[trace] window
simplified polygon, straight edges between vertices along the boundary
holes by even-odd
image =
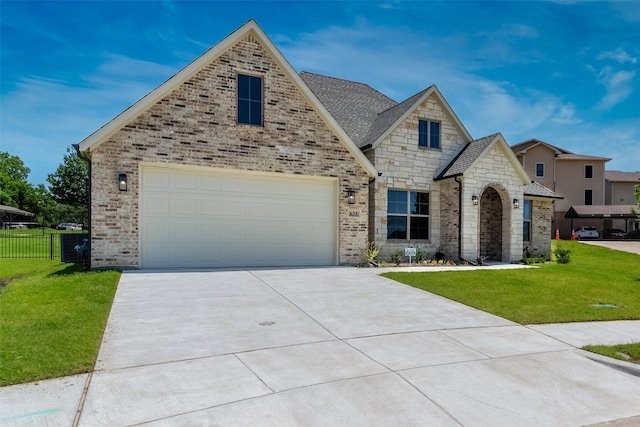
[[[536,177],[544,177],[544,163],[536,163]]]
[[[585,203],[583,204],[588,205],[592,205],[593,203],[593,190],[585,190],[584,201]]]
[[[523,214],[524,218],[523,223],[523,241],[530,242],[531,240],[531,229],[532,207],[532,200],[524,200]]]
[[[258,77],[239,74],[237,81],[237,119],[238,123],[260,126],[262,125],[262,79]]]
[[[429,239],[429,193],[419,192],[413,192],[397,190],[388,190],[387,227],[387,239],[414,239],[425,240]]]
[[[593,177],[593,165],[585,165],[585,178],[588,179],[592,179]]]
[[[419,147],[438,149],[440,148],[440,123],[431,121],[419,120]]]

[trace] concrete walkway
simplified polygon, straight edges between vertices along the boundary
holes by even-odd
[[[0,425],[23,426],[113,426],[136,425],[171,426],[215,425],[232,426],[527,426],[640,425],[640,366],[602,358],[575,348],[584,344],[640,342],[640,322],[524,326],[378,276],[377,270],[346,268],[301,269],[197,272],[125,272],[119,285],[94,374],[83,375],[0,388]]]

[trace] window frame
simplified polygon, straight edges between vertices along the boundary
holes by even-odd
[[[523,202],[523,242],[532,242],[532,225],[533,205],[532,200],[524,199]]]
[[[593,205],[593,190],[591,189],[585,189],[584,194],[584,205]],[[590,201],[589,202],[589,203],[586,202]]]
[[[593,179],[594,177],[594,165],[592,164],[585,164],[584,167],[584,178],[587,179]],[[589,167],[591,172],[590,175],[592,176],[588,176],[587,170],[588,170]]]
[[[545,177],[545,163],[543,162],[537,162],[535,165],[535,176],[538,177]],[[539,166],[541,166],[541,174],[539,174]]]
[[[420,119],[418,121],[418,147],[426,149],[441,150],[441,122],[432,120]],[[437,137],[433,139],[433,126],[437,124]],[[426,131],[423,130],[423,125],[426,129]],[[434,143],[434,139],[436,140]]]
[[[236,78],[236,120],[237,124],[260,127],[264,126],[264,90],[263,77],[258,75],[254,75],[246,73],[237,73]],[[241,91],[245,91],[241,86],[241,79],[248,78],[249,92],[248,97],[241,97]],[[258,93],[252,92],[251,84],[255,81],[254,79],[258,80],[260,85]],[[257,103],[260,111],[258,121],[256,121],[253,112],[253,107],[256,107]],[[248,108],[248,121],[241,120],[241,116],[245,116],[246,108]],[[259,99],[255,96],[259,94]]]
[[[419,191],[398,189],[388,189],[387,194],[387,232],[386,236],[387,240],[401,241],[414,240],[426,241],[430,239],[430,210],[431,206],[430,197],[430,192]],[[426,238],[412,237],[412,219],[419,219],[426,220]],[[395,222],[399,218],[404,219],[404,237],[390,237],[390,232],[389,228],[391,224]],[[390,209],[390,203],[397,204],[398,202],[394,200],[390,202],[391,198],[391,192],[404,193],[406,201],[406,206],[398,205],[399,211],[394,211],[394,209]],[[426,201],[427,213],[414,213],[412,207],[412,193],[416,195],[415,203],[424,206],[424,200],[420,202],[418,194],[426,195]]]

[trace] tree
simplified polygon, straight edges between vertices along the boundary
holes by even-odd
[[[640,209],[640,185],[636,185],[634,186],[635,192],[635,197],[637,201],[638,206]],[[633,207],[631,209],[632,213],[640,218],[640,212],[638,211]]]
[[[89,176],[87,163],[76,154],[68,150],[68,154],[64,156],[62,165],[61,163],[55,172],[47,176],[47,180],[50,185],[49,190],[51,196],[60,206],[57,207],[57,215],[61,221],[70,221],[87,224],[88,218],[88,210],[87,206],[88,200]]]
[[[24,165],[23,161],[17,156],[13,156],[6,152],[0,152],[0,204],[5,205],[12,206],[17,208],[26,209],[25,202],[33,188],[27,181],[28,174],[30,173],[30,169]]]
[[[87,163],[75,153],[65,154],[63,161],[54,173],[48,175],[47,180],[50,185],[49,190],[54,200],[59,203],[69,205],[75,207],[86,207],[87,203],[89,179]]]

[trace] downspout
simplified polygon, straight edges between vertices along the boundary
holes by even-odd
[[[80,150],[79,144],[73,144],[73,146],[76,151],[78,156],[83,160],[87,162],[88,166],[88,187],[87,202],[89,242],[88,257],[86,268],[91,269],[91,252],[92,246],[91,242],[92,234],[91,220],[92,216],[91,203],[91,194],[92,182],[91,178],[92,170],[92,166],[91,159],[83,153]]]
[[[455,183],[458,183],[458,191],[459,195],[458,200],[459,204],[458,209],[458,257],[460,261],[465,261],[462,257],[462,201],[463,203],[462,196],[462,181],[460,181],[458,176],[454,176]]]

